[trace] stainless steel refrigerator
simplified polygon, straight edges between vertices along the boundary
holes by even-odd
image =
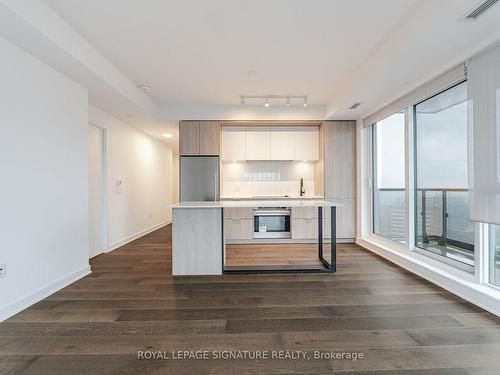
[[[180,201],[214,201],[219,200],[220,195],[219,190],[219,157],[215,156],[180,156]]]

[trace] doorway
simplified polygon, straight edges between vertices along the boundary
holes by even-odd
[[[89,237],[89,259],[106,251],[107,250],[106,209],[106,184],[105,151],[105,130],[89,123],[88,132],[88,146],[89,150],[88,157],[88,189]]]

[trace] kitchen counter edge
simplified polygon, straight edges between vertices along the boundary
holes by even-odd
[[[339,207],[343,205],[336,200],[322,200],[301,199],[297,200],[234,200],[228,201],[199,201],[175,203],[167,206],[169,208],[177,209],[182,208],[251,208],[264,207],[268,208],[281,207],[288,207],[292,208],[297,207]]]

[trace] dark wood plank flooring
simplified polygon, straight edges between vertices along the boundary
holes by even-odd
[[[318,258],[318,245],[313,243],[307,244],[292,244],[288,243],[272,244],[259,243],[257,244],[226,244],[226,256],[225,269],[253,269],[251,268],[264,269],[268,268],[275,269],[290,269],[295,267],[302,268],[316,268],[320,269],[325,267]],[[330,261],[329,247],[325,243],[324,258]]]
[[[91,261],[93,273],[0,324],[0,373],[53,374],[278,374],[319,373],[386,374],[500,374],[500,319],[355,245],[338,245],[338,272],[333,274],[249,275],[228,275],[217,277],[171,277],[171,228],[166,227]],[[161,351],[198,350],[270,350],[304,350],[311,356],[316,351],[362,352],[365,357],[356,361],[328,359],[209,360],[137,360],[137,351]]]

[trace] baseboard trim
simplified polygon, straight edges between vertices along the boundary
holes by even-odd
[[[476,305],[500,317],[500,302],[498,296],[498,292],[484,285],[461,279],[461,278],[416,259],[412,259],[411,255],[403,254],[362,239],[357,239],[356,243],[370,251],[411,272],[441,287],[471,303]]]
[[[143,230],[123,239],[115,242],[109,245],[107,251],[105,252],[109,252],[114,250],[130,242],[135,240],[156,230],[168,225],[172,223],[172,220],[169,220],[162,222],[151,227],[147,229]]]
[[[315,239],[274,239],[271,238],[267,239],[253,239],[231,240],[226,240],[226,244],[257,244],[261,243],[278,244],[288,243],[289,244],[317,244],[319,240]],[[355,239],[341,238],[343,239],[337,239],[337,244],[355,244]],[[329,243],[324,243],[325,248],[329,248]],[[324,241],[329,241],[331,238],[325,238]]]
[[[91,273],[90,265],[86,265],[72,273],[53,282],[48,285],[37,290],[0,309],[0,322],[1,322],[18,313],[54,293],[87,275]]]

